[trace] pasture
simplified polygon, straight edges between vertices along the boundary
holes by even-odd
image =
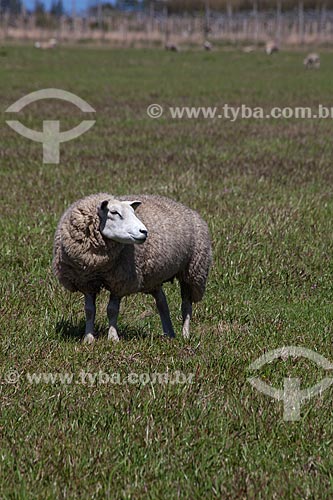
[[[266,351],[289,345],[307,347],[333,361],[332,222],[333,149],[331,120],[267,120],[171,119],[166,112],[160,119],[149,119],[145,109],[152,103],[168,106],[204,106],[241,105],[271,107],[332,105],[333,54],[323,53],[321,71],[306,71],[302,66],[303,52],[282,52],[270,58],[263,53],[244,54],[234,51],[168,53],[160,50],[112,50],[105,48],[63,48],[43,53],[27,47],[7,46],[0,49],[1,112],[0,165],[0,285],[1,289],[0,380],[0,497],[21,499],[40,498],[170,498],[328,498],[333,496],[333,461],[332,388],[302,404],[300,421],[283,421],[283,404],[259,393],[247,382],[249,365]],[[98,340],[92,347],[79,343],[84,329],[83,297],[65,292],[51,275],[53,235],[60,215],[69,204],[85,195],[100,191],[121,194],[155,193],[171,197],[199,211],[209,225],[213,241],[214,263],[204,300],[194,308],[190,341],[182,340],[179,290],[176,284],[165,286],[177,338],[173,342],[161,337],[159,319],[151,297],[138,295],[123,300],[119,322],[122,341],[115,345],[107,342],[106,293],[101,294],[98,304]],[[7,127],[5,108],[27,93],[51,87],[72,91],[95,108],[96,126],[78,139],[61,145],[60,165],[42,164],[42,145],[23,138]],[[325,377],[325,371],[304,358],[278,360],[260,369],[261,379],[281,389],[284,376],[299,377],[303,387],[310,387]],[[29,127],[41,130],[43,120],[60,118],[62,131],[78,124],[84,117],[69,104],[47,101],[27,107],[18,118]],[[119,373],[123,381],[129,373],[178,372],[193,376],[184,383],[105,383],[105,374]],[[73,373],[75,380],[33,383],[27,376],[36,373]],[[101,375],[92,383],[81,383],[81,372]]]

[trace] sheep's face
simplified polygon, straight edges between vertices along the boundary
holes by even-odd
[[[135,214],[135,211],[141,203],[140,201],[120,201],[112,199],[103,201],[98,210],[101,223],[100,224],[100,230],[102,235],[106,238],[124,244],[140,244],[145,242],[148,232],[144,224],[139,220]]]

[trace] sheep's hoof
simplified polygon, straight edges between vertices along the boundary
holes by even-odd
[[[189,339],[190,336],[190,332],[188,328],[184,327],[182,331],[183,338],[185,339]]]
[[[85,335],[82,341],[83,343],[87,344],[91,344],[95,342],[95,338],[93,334],[91,333],[89,333]]]
[[[118,342],[119,341],[119,337],[116,329],[112,326],[109,328],[108,335],[108,340],[110,340],[114,342]]]
[[[176,336],[174,332],[162,332],[162,337],[163,337],[167,339],[174,339]]]

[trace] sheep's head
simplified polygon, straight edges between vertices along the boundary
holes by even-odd
[[[98,212],[100,219],[100,230],[102,235],[106,238],[120,243],[127,244],[144,243],[148,234],[147,228],[145,226],[138,218],[135,214],[135,211],[141,202],[136,200],[132,201],[121,201],[114,199],[109,199],[102,202],[98,208]]]

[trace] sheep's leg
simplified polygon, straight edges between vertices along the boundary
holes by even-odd
[[[161,321],[163,330],[163,333],[170,337],[175,337],[175,333],[173,329],[172,322],[171,322],[169,309],[166,297],[162,288],[161,288],[151,293],[154,297]]]
[[[109,340],[118,341],[119,341],[119,339],[117,331],[117,321],[119,312],[120,304],[120,299],[115,297],[110,296],[110,299],[107,308],[107,313],[109,321],[109,325],[108,338]]]
[[[85,333],[83,340],[83,342],[87,343],[91,343],[95,341],[94,331],[94,327],[96,312],[96,294],[85,294],[85,314],[86,318]]]
[[[181,307],[183,323],[182,333],[184,338],[189,338],[190,332],[190,322],[192,315],[192,304],[190,290],[187,285],[181,283],[181,294],[182,302]]]

